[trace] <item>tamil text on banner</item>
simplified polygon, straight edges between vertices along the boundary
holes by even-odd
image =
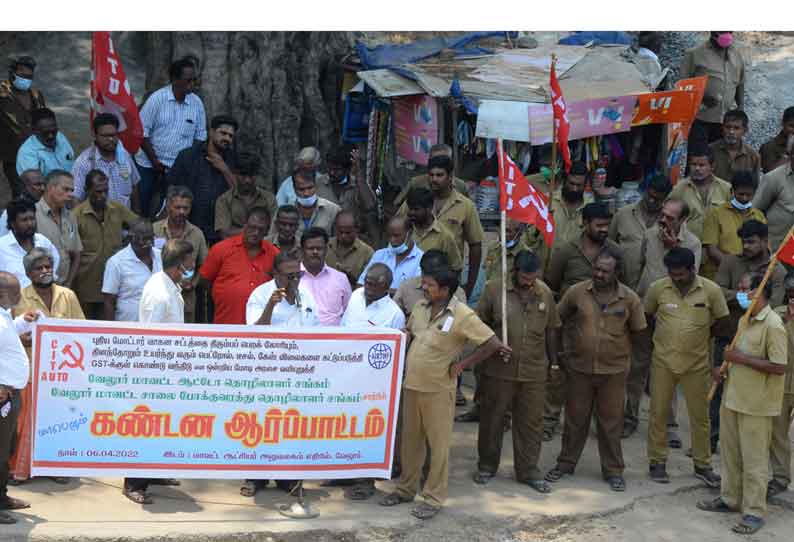
[[[686,90],[672,90],[638,95],[631,126],[642,126],[650,124],[663,124],[675,122],[686,122],[691,120],[694,98],[694,93]]]
[[[686,150],[690,129],[700,107],[705,91],[707,80],[706,76],[680,80],[676,84],[676,89],[688,91],[692,96],[693,100],[688,121],[669,124],[667,132],[667,165],[671,181],[674,185],[680,176],[681,162]]]
[[[238,326],[178,325],[144,325],[136,323],[49,320],[34,329],[32,475],[292,479],[390,477],[405,344],[402,332],[384,329],[320,329],[305,332]]]
[[[421,165],[428,165],[430,148],[438,142],[438,108],[434,98],[424,95],[397,97],[393,101],[395,148],[398,155],[403,159]]]
[[[569,140],[581,139],[596,136],[629,131],[636,101],[636,96],[622,96],[611,98],[585,100],[568,104],[567,114],[570,124]],[[530,142],[534,145],[550,143],[552,139],[552,104],[538,104],[530,103],[529,108]]]

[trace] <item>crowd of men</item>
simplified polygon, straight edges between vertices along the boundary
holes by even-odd
[[[376,326],[406,330],[409,337],[395,463],[396,488],[379,502],[386,507],[423,498],[411,513],[422,520],[436,515],[446,501],[453,420],[479,422],[475,484],[487,484],[499,471],[504,432],[512,430],[515,480],[543,494],[575,471],[594,421],[603,478],[613,491],[626,491],[622,442],[638,430],[641,398],[651,395],[646,450],[650,479],[666,484],[669,449],[681,447],[677,393],[683,394],[689,418],[693,475],[721,496],[697,505],[704,510],[742,512],[736,532],[753,533],[763,524],[768,496],[787,490],[792,474],[789,429],[793,408],[794,277],[774,261],[770,280],[761,284],[770,259],[794,223],[794,107],[784,111],[780,134],[762,147],[760,155],[742,141],[750,120],[741,109],[724,108],[718,138],[706,124],[695,133],[688,152],[688,176],[674,185],[662,174],[652,178],[639,201],[615,212],[586,191],[587,166],[576,162],[550,197],[556,232],[554,246],[546,247],[536,229],[509,220],[506,226],[507,267],[502,270],[499,245],[483,252],[484,231],[464,183],[452,175],[451,148],[433,146],[426,174],[411,180],[386,224],[382,249],[372,226],[378,205],[373,191],[359,173],[359,155],[341,146],[324,157],[313,147],[301,149],[276,195],[261,186],[257,156],[233,151],[239,123],[232,116],[216,115],[207,123],[203,102],[193,91],[196,70],[188,60],[171,65],[170,84],[151,94],[141,109],[145,140],[135,157],[119,145],[117,117],[101,113],[93,119],[93,144],[76,156],[40,91],[30,86],[36,62],[24,56],[15,61],[0,88],[2,162],[14,195],[0,223],[0,344],[0,510],[16,510],[28,504],[7,495],[7,483],[22,483],[30,477],[30,389],[27,384],[31,322],[40,317],[289,327]],[[735,63],[725,33],[712,33],[711,39],[685,61],[712,77],[714,54]],[[123,492],[133,503],[150,504],[149,484],[179,484],[175,479],[125,479]],[[459,389],[460,374],[473,367],[477,382],[473,408],[455,419],[455,407],[467,403]],[[562,422],[561,448],[555,464],[544,472],[539,464],[541,445],[553,439]],[[355,480],[345,493],[352,500],[374,495],[374,480]],[[739,80],[717,80],[706,94],[738,92]],[[268,485],[268,480],[246,480],[239,491],[249,497]],[[469,306],[482,266],[487,282],[476,304]],[[722,453],[722,478],[711,468],[713,453]],[[709,401],[711,382],[720,383],[717,396]],[[289,491],[296,481],[281,481],[276,485]],[[16,519],[1,511],[0,524]],[[749,319],[739,321],[755,299]]]

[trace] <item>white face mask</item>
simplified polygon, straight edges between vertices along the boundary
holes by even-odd
[[[319,197],[315,194],[307,198],[297,197],[296,199],[298,204],[304,207],[313,207],[317,202],[318,198]]]
[[[740,203],[735,197],[731,199],[731,205],[738,210],[743,211],[744,211],[748,210],[752,208],[752,201],[750,201],[746,203]]]
[[[390,245],[389,248],[391,252],[395,255],[399,255],[403,254],[408,251],[408,247],[407,240],[400,245],[396,247]]]

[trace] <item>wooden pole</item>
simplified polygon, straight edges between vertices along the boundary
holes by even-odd
[[[551,160],[551,173],[549,195],[552,196],[556,190],[556,184],[557,140],[557,132],[556,121],[554,117],[553,106],[552,102],[552,137]],[[557,59],[555,54],[552,54],[551,59],[551,65],[552,69],[556,69],[556,63]]]
[[[507,315],[507,274],[506,221],[506,209],[502,208],[500,211],[500,231],[501,253],[501,303],[502,325],[502,343],[508,346]],[[503,149],[502,138],[497,138],[497,149],[499,165],[499,172],[503,174],[505,166],[503,162]],[[500,190],[505,190],[505,187],[500,180]]]
[[[791,238],[794,233],[794,228],[792,228],[784,239],[775,253],[771,256],[770,261],[760,284],[755,290],[756,294],[753,298],[750,305],[743,315],[740,321],[735,334],[730,344],[727,349],[731,350],[735,348],[740,332],[747,324],[756,305],[758,297],[758,292],[763,290],[772,274],[778,261],[777,257],[779,252]],[[719,369],[720,375],[724,375],[730,366],[729,362],[724,360]],[[709,401],[712,399],[716,391],[718,383],[713,381],[708,396]]]

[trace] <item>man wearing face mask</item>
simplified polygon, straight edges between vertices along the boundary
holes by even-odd
[[[318,195],[330,201],[335,201],[335,197],[327,175],[320,173],[320,168],[322,164],[322,156],[319,150],[315,147],[303,147],[296,155],[293,162],[293,166],[292,175],[283,180],[279,186],[276,196],[277,206],[292,205],[296,203],[297,195],[294,180],[298,171],[315,177],[316,181]]]
[[[402,283],[413,278],[421,276],[420,262],[424,253],[415,243],[410,235],[408,219],[404,217],[393,217],[387,225],[387,232],[389,239],[389,246],[376,251],[359,277],[357,283],[359,287],[364,285],[367,272],[370,266],[378,262],[386,264],[392,270],[393,278],[390,290],[392,294],[399,288]]]
[[[317,176],[313,173],[302,169],[294,174],[293,181],[296,193],[296,204],[299,214],[298,228],[297,235],[299,236],[305,231],[313,227],[323,228],[329,235],[334,234],[333,229],[336,216],[341,209],[338,205],[327,199],[317,196]],[[271,233],[276,231],[274,226]]]
[[[123,242],[124,233],[140,218],[124,205],[116,201],[109,201],[109,180],[101,170],[90,170],[85,177],[85,188],[88,198],[72,211],[83,246],[78,269],[74,282],[74,290],[80,300],[82,308],[88,319],[99,320],[103,318],[104,303],[101,291],[104,272],[108,259],[117,253]]]
[[[507,266],[508,274],[512,273],[515,256],[520,252],[529,249],[524,240],[524,225],[508,217],[506,224],[506,245]],[[487,254],[485,264],[487,281],[501,279],[502,275],[501,270],[501,244],[497,241],[494,246],[490,248]]]
[[[757,182],[749,171],[738,171],[732,178],[732,197],[730,201],[709,210],[704,223],[704,230],[702,242],[706,257],[701,270],[701,275],[713,279],[723,259],[730,254],[737,255],[742,253],[742,242],[737,232],[743,223],[749,220],[755,220],[766,223],[766,219],[762,212],[752,207],[752,200],[757,187]]]
[[[16,159],[16,165],[17,175],[28,169],[38,169],[45,177],[51,170],[60,170],[71,171],[74,161],[75,155],[71,145],[64,134],[59,131],[55,114],[52,110],[45,108],[32,110],[31,117],[32,134],[19,148]]]
[[[42,196],[45,190],[44,178],[38,169],[32,169],[23,171],[19,178],[22,187],[22,191],[18,197],[28,200],[35,204]],[[8,225],[8,213],[5,209],[0,217],[0,238],[9,232]]]
[[[144,138],[141,148],[135,156],[141,179],[139,187],[140,193],[142,215],[148,218],[153,212],[157,212],[161,198],[157,196],[155,208],[152,210],[152,200],[161,192],[166,174],[174,165],[180,151],[191,148],[195,143],[207,141],[206,112],[201,98],[194,93],[197,78],[195,64],[188,58],[183,58],[172,63],[169,69],[170,83],[151,94],[140,110],[140,116],[144,132]],[[222,158],[219,153],[203,153],[201,158],[216,167],[221,167]],[[188,176],[180,173],[176,181],[167,184],[187,184]],[[203,193],[194,186],[190,186],[198,198],[203,197]]]
[[[44,249],[34,248],[22,259],[26,274],[31,284],[22,290],[20,303],[14,308],[14,314],[37,313],[48,318],[69,319],[86,319],[77,297],[71,289],[57,285],[54,281],[54,264],[53,255]],[[23,392],[23,403],[20,411],[17,449],[18,453],[11,459],[12,469],[15,480],[20,481],[30,478],[30,429],[32,424],[31,391],[29,385]],[[23,337],[22,342],[27,349],[28,356],[31,357],[31,339]],[[54,479],[57,483],[65,483],[68,479],[59,477]]]
[[[173,162],[173,166],[168,171],[166,181],[169,186],[180,185],[188,187],[194,195],[190,218],[191,222],[202,230],[210,246],[221,239],[214,224],[216,216],[215,206],[220,197],[231,188],[235,187],[237,180],[233,170],[237,169],[238,161],[233,145],[238,125],[235,119],[226,115],[217,115],[211,119],[209,137],[206,141],[200,140],[193,142],[191,146],[180,151]],[[245,169],[258,168],[258,164],[253,164]]]
[[[414,188],[409,191],[406,200],[408,211],[408,217],[411,223],[411,230],[410,235],[422,251],[426,252],[433,249],[438,249],[447,254],[449,264],[452,269],[458,271],[462,271],[462,259],[456,243],[450,231],[434,217],[433,212],[434,197],[431,190],[424,188]]]
[[[714,156],[712,149],[704,144],[693,145],[688,152],[689,176],[679,181],[670,195],[683,199],[689,207],[689,216],[687,222],[687,227],[697,238],[702,240],[704,221],[708,211],[723,204],[731,199],[731,187],[730,183],[715,176],[713,172]]]
[[[32,133],[32,123],[31,114],[33,110],[46,107],[44,97],[38,89],[32,87],[34,72],[36,65],[35,60],[27,55],[16,59],[9,65],[9,79],[0,82],[0,159],[3,163],[3,169],[9,184],[13,198],[18,197],[24,190],[17,172],[16,159],[19,148]]]
[[[725,113],[733,108],[744,109],[744,89],[746,78],[746,63],[734,43],[733,31],[711,31],[707,41],[685,52],[679,72],[679,78],[684,79],[706,75],[708,78],[704,96],[701,105],[691,129],[689,140],[692,144],[695,140],[711,143],[721,138],[721,122]]]
[[[154,233],[151,223],[141,218],[130,226],[130,244],[118,252],[107,261],[103,277],[102,290],[104,305],[104,319],[111,321],[138,321],[140,301],[144,286],[152,275],[162,270],[161,250],[154,248]]]
[[[781,166],[788,164],[792,155],[794,147],[794,107],[789,107],[784,110],[782,117],[780,132],[762,145],[759,151],[761,159],[761,169],[764,174],[768,173]]]
[[[737,109],[726,112],[722,125],[722,138],[710,145],[714,155],[713,172],[716,177],[728,180],[732,179],[735,173],[741,171],[749,171],[755,180],[759,181],[760,171],[760,156],[757,152],[744,142],[744,138],[749,128],[749,118],[744,111]]]
[[[258,158],[252,154],[241,154],[237,165],[233,170],[236,180],[236,184],[217,199],[215,206],[215,215],[214,226],[216,234],[225,239],[240,233],[250,210],[256,207],[265,207],[272,213],[276,211],[274,194],[256,186],[256,177],[260,166]]]

